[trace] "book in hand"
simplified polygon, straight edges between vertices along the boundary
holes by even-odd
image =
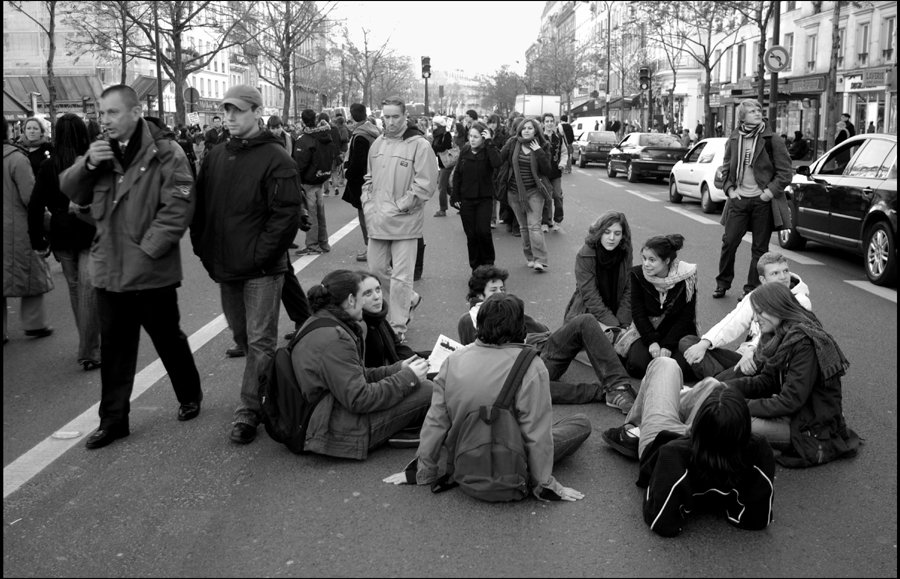
[[[460,343],[442,334],[441,333],[428,359],[429,367],[428,374],[437,373],[440,369],[444,361],[455,351],[463,347]]]

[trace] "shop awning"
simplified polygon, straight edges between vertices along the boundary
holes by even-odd
[[[3,96],[3,112],[6,119],[11,121],[22,120],[28,117],[32,114],[28,106],[23,103],[18,99],[4,87]]]
[[[158,86],[157,77],[153,77],[144,75],[138,75],[136,79],[131,83],[131,87],[136,91],[139,101],[143,101],[148,96],[152,96],[156,97],[158,93]],[[169,80],[163,79],[163,91],[170,82]]]
[[[98,101],[104,88],[96,75],[55,75],[56,95],[56,102],[62,104],[80,104],[85,96],[91,101]],[[49,103],[48,76],[4,76],[5,88],[9,90],[16,99],[23,102],[30,102],[30,94],[35,91],[41,94],[40,99],[42,103]]]

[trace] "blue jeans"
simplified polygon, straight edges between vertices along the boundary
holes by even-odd
[[[247,354],[240,395],[241,403],[235,412],[235,422],[257,426],[261,419],[261,412],[258,396],[258,377],[264,371],[275,352],[278,338],[278,323],[281,292],[284,281],[284,273],[246,280],[220,283],[220,288],[224,313],[237,345]]]
[[[697,378],[701,379],[709,377],[717,377],[724,372],[728,370],[732,370],[740,360],[742,356],[736,352],[725,348],[714,348],[708,349],[702,360],[698,363],[691,364],[692,369]],[[682,356],[687,349],[700,342],[701,338],[694,335],[690,335],[681,339],[679,343],[679,350]]]
[[[509,192],[508,199],[510,206],[515,214],[522,232],[523,251],[527,261],[532,261],[547,266],[548,260],[544,237],[541,226],[545,198],[539,190],[535,189],[527,192],[527,205],[523,206],[519,201],[517,192],[513,190]]]
[[[305,237],[306,247],[310,249],[325,251],[330,250],[328,242],[328,236],[323,196],[323,185],[314,185],[304,184],[303,187],[307,202],[308,210],[311,226]]]
[[[630,386],[630,380],[611,343],[592,314],[581,314],[551,334],[546,342],[540,345],[541,357],[549,373],[552,404],[582,404],[600,400],[600,395],[609,390]],[[566,372],[571,363],[582,349],[585,350],[600,384],[575,385],[555,381]]]
[[[385,442],[395,434],[408,427],[422,425],[431,403],[434,385],[430,380],[423,380],[415,391],[410,394],[393,407],[383,410],[369,413],[369,450],[379,446]]]
[[[79,334],[78,363],[88,361],[101,362],[100,319],[97,292],[91,281],[88,266],[90,255],[90,249],[76,250],[62,250],[54,249],[53,254],[60,263],[67,282],[70,300]]]
[[[752,256],[744,291],[751,291],[760,285],[757,264],[760,257],[769,250],[770,239],[774,229],[774,221],[770,202],[763,201],[758,197],[752,198],[733,198],[728,201],[727,218],[723,235],[719,267],[719,273],[716,278],[717,286],[727,289],[731,287],[734,276],[735,255],[743,237],[748,231],[752,232]]]
[[[551,179],[550,181],[552,188],[552,204],[545,202],[545,206],[542,215],[542,224],[551,226],[555,223],[561,223],[564,217],[563,208],[563,192],[561,178]]]
[[[593,427],[585,414],[577,414],[564,417],[554,423],[552,427],[551,432],[553,443],[553,462],[554,464],[575,452],[590,435]]]

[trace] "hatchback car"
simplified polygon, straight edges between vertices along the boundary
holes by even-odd
[[[786,190],[792,211],[791,229],[779,232],[779,244],[786,249],[802,249],[808,240],[861,253],[864,257],[864,265],[868,279],[876,285],[890,285],[896,280],[897,188],[897,136],[885,134],[864,134],[850,138],[834,147],[810,166],[802,165],[795,170],[797,174]]]
[[[617,142],[617,138],[615,133],[610,131],[592,131],[584,132],[573,144],[573,160],[578,163],[579,168],[584,168],[588,162],[599,162],[606,163],[610,152]]]
[[[725,192],[715,186],[714,181],[716,169],[723,164],[727,138],[706,138],[697,144],[679,161],[673,166],[669,180],[669,198],[672,203],[681,203],[683,197],[688,197],[700,199],[702,211],[708,214],[720,210],[726,199]]]
[[[629,182],[636,182],[643,177],[665,178],[669,176],[673,166],[687,154],[687,148],[683,147],[679,139],[673,135],[661,133],[640,133],[636,132],[628,135],[614,148],[610,151],[607,166],[607,173],[610,178],[615,178],[620,171],[625,173]]]

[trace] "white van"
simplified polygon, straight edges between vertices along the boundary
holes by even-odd
[[[570,122],[573,129],[575,140],[578,140],[583,133],[594,131],[606,131],[606,117],[600,116],[592,116],[590,117],[580,117]]]

